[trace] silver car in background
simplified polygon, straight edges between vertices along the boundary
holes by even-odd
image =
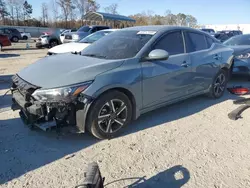
[[[46,129],[52,126],[63,127],[67,126],[76,128],[79,133],[87,130],[99,139],[111,138],[121,133],[123,128],[142,114],[166,105],[173,103],[195,96],[205,94],[213,98],[218,98],[222,96],[232,69],[233,57],[233,50],[223,45],[207,33],[191,28],[172,26],[143,26],[123,29],[112,33],[100,39],[82,51],[81,55],[71,54],[66,54],[46,57],[18,72],[13,78],[12,92],[13,98],[12,110],[21,110],[20,115],[25,123]]]

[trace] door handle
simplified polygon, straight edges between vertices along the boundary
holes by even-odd
[[[186,68],[190,66],[192,64],[187,63],[189,62],[184,61],[181,65],[181,66]]]
[[[214,58],[216,60],[218,60],[222,57],[220,55],[216,54],[215,53]]]

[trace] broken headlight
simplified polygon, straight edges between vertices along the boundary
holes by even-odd
[[[250,53],[246,53],[244,54],[243,54],[236,56],[238,59],[246,59],[250,58]]]
[[[65,87],[49,89],[39,89],[35,91],[32,95],[36,100],[43,102],[59,102],[61,101],[66,102],[70,102],[73,100],[82,92],[93,82],[91,80],[90,82],[86,82],[82,84],[79,84]]]

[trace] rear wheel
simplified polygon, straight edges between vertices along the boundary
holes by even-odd
[[[228,75],[229,75],[228,71],[221,69],[217,74],[214,79],[212,84],[212,88],[211,86],[210,91],[208,95],[211,98],[218,98],[222,97],[225,91],[228,80]]]
[[[89,132],[90,132],[96,137],[100,139],[108,139],[116,136],[121,133],[121,131],[125,126],[129,124],[132,118],[132,107],[131,103],[129,99],[125,94],[118,91],[111,91],[104,94],[94,102],[89,112],[88,116],[87,127]]]
[[[28,40],[28,37],[27,36],[23,36],[23,40]]]
[[[12,38],[13,43],[14,42],[18,42],[19,40],[19,38],[15,36],[13,37]]]
[[[51,40],[49,44],[49,45],[51,48],[58,45],[58,41],[55,40]]]

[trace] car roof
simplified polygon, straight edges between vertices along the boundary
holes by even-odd
[[[119,29],[106,29],[102,30],[99,31],[110,31],[112,32],[113,31],[121,30]]]
[[[185,30],[195,31],[198,32],[196,31],[202,32],[202,31],[188,27],[181,26],[177,26],[163,25],[153,25],[151,26],[138,26],[125,28],[122,30],[129,30],[144,31],[157,31],[155,32],[162,31],[166,31],[178,29]]]

